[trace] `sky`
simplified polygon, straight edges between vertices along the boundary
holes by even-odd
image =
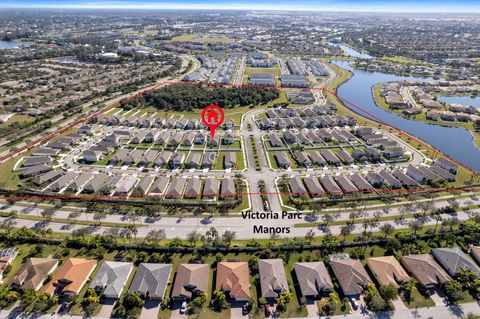
[[[474,0],[367,0],[363,1],[347,0],[302,0],[296,1],[274,0],[239,0],[233,1],[215,0],[142,0],[21,0],[0,0],[0,7],[25,8],[69,8],[76,9],[80,8],[111,9],[217,9],[221,10],[238,9],[256,10],[325,11],[352,11],[375,12],[435,12],[439,13],[460,12],[480,14],[480,0]]]

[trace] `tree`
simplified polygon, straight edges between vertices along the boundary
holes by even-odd
[[[395,232],[395,228],[392,224],[388,223],[386,223],[381,226],[380,227],[380,231],[384,233],[385,236],[383,237],[385,238],[391,235]]]
[[[398,295],[398,291],[396,287],[391,283],[390,284],[381,286],[380,289],[380,295],[387,301],[396,299]]]
[[[309,229],[311,230],[308,230],[305,236],[305,240],[310,244],[313,239],[315,235],[315,231],[314,233],[313,229]]]
[[[129,292],[131,291],[127,292],[123,300],[122,304],[125,308],[127,311],[135,308],[139,308],[143,306],[144,302],[140,296],[138,292]]]
[[[417,232],[422,229],[422,224],[420,222],[416,220],[412,220],[409,224],[409,226],[413,231],[414,236],[416,236]]]
[[[322,244],[325,248],[327,251],[332,252],[338,247],[339,242],[337,237],[331,234],[328,234],[324,236],[322,240]]]
[[[349,236],[352,232],[352,228],[351,224],[349,224],[341,226],[340,231],[340,235],[344,236],[343,237],[343,241],[345,241],[347,236]]]
[[[233,241],[236,237],[236,232],[228,230],[227,230],[223,233],[222,237],[222,241],[226,244],[225,245],[229,246],[232,240]]]
[[[211,301],[211,305],[216,311],[220,311],[223,309],[227,309],[230,305],[227,300],[225,293],[221,290],[218,289],[213,292],[213,293]]]
[[[452,280],[454,281],[447,282],[445,285],[445,290],[450,299],[455,302],[463,298],[464,294],[463,288],[461,283],[456,280]]]
[[[51,221],[56,212],[55,208],[53,207],[49,207],[43,210],[42,209],[41,216],[44,218],[48,221]]]
[[[292,295],[290,292],[286,291],[282,293],[281,293],[277,299],[277,309],[279,312],[283,312],[287,309],[287,305],[289,304],[292,299]]]
[[[197,241],[199,241],[201,236],[196,230],[193,230],[187,234],[186,239],[190,242],[193,247]]]
[[[145,238],[145,242],[148,243],[152,244],[152,246],[156,247],[159,243],[160,242],[166,238],[166,234],[164,229],[151,229],[147,234]]]
[[[93,218],[94,220],[99,222],[100,226],[101,224],[101,220],[105,219],[107,216],[107,214],[105,212],[101,211],[97,211],[96,213],[95,211]]]
[[[75,223],[77,222],[77,218],[82,214],[78,211],[72,211],[68,216],[69,219],[73,219]]]

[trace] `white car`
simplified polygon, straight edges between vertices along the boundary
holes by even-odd
[[[352,306],[354,310],[357,310],[359,306],[358,302],[357,302],[356,298],[352,298],[351,301]]]
[[[187,310],[187,306],[188,306],[186,301],[184,301],[181,306],[180,311],[181,314],[185,313]]]

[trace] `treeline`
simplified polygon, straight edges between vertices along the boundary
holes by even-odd
[[[177,85],[170,85],[148,93],[141,97],[130,101],[123,106],[129,108],[139,106],[152,106],[162,110],[185,111],[191,111],[195,109],[203,108],[210,104],[216,104],[223,108],[232,108],[240,106],[253,106],[263,104],[269,102],[278,98],[280,93],[277,89],[261,88],[235,87],[210,86],[206,85],[190,85],[181,84]]]

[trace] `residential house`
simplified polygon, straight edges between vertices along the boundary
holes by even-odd
[[[307,195],[307,191],[304,185],[300,176],[296,176],[292,178],[290,178],[289,182],[289,186],[291,193],[290,195],[294,197],[298,197],[301,195]]]
[[[137,177],[132,175],[129,175],[123,179],[117,186],[115,191],[115,195],[128,195],[132,191],[134,187],[137,182]]]
[[[164,193],[169,182],[169,178],[166,176],[160,176],[156,178],[151,187],[149,191],[149,194],[162,194]]]
[[[288,157],[285,152],[279,152],[274,154],[274,157],[277,163],[277,166],[282,168],[286,169],[290,168],[290,161]]]
[[[183,193],[183,190],[186,183],[186,178],[177,177],[173,178],[166,192],[166,197],[176,198],[180,198]]]
[[[446,283],[452,280],[452,279],[447,273],[434,259],[430,254],[420,254],[418,255],[410,255],[404,256],[400,259],[402,263],[405,267],[415,278],[419,284],[428,289],[440,286],[442,286]]]
[[[211,178],[210,178],[205,179],[205,180],[203,192],[203,198],[206,200],[215,200],[217,197],[219,193],[219,189],[220,183],[217,179]]]
[[[59,261],[58,259],[46,258],[29,258],[20,268],[12,279],[10,284],[21,289],[32,289],[38,291],[42,286],[44,281],[47,276],[54,272],[58,265]]]
[[[178,267],[172,291],[171,296],[173,300],[184,300],[188,301],[193,299],[196,296],[207,291],[209,279],[209,272],[210,266],[207,264],[180,264]]]
[[[190,151],[190,152],[185,162],[185,166],[190,169],[194,169],[200,166],[201,161],[202,153],[201,151]]]
[[[318,198],[324,194],[325,194],[325,192],[317,178],[313,176],[309,176],[304,178],[304,182],[308,190],[308,194],[313,198]]]
[[[97,264],[97,261],[83,258],[70,258],[63,262],[58,270],[54,273],[52,278],[47,285],[42,288],[42,291],[50,295],[58,294],[59,295],[74,296],[78,294],[86,283],[93,272]]]
[[[98,161],[102,159],[104,153],[102,152],[101,151],[88,149],[88,150],[83,151],[83,158],[84,162],[89,163],[97,162]]]
[[[231,197],[235,195],[236,195],[236,187],[234,179],[230,178],[223,178],[221,182],[221,186],[220,193],[222,197],[225,196]]]
[[[285,273],[285,271],[282,259],[258,259],[258,266],[260,278],[261,294],[262,297],[267,299],[279,297],[282,293],[290,291],[289,289]]]
[[[102,265],[94,278],[90,284],[90,288],[103,292],[102,296],[106,298],[118,299],[122,293],[129,278],[133,270],[133,263],[128,262],[110,261],[104,261]]]
[[[360,260],[357,260],[348,258],[330,259],[330,265],[339,283],[343,293],[346,297],[351,297],[360,295],[369,283],[373,283],[370,277],[363,266]]]
[[[237,301],[248,301],[251,295],[250,290],[248,262],[217,262],[217,267],[216,284],[215,289],[219,289],[223,291],[228,294],[228,297]]]
[[[230,151],[224,153],[224,162],[223,162],[225,170],[226,169],[232,169],[236,167],[237,163],[237,161],[236,152],[232,151]]]
[[[172,268],[172,264],[146,263],[140,263],[134,278],[128,291],[140,293],[144,298],[152,300],[163,300]]]
[[[189,198],[194,198],[198,197],[201,193],[201,191],[202,183],[200,179],[193,177],[187,180],[189,181],[186,184],[184,193],[184,197]]]
[[[410,279],[409,275],[408,275],[394,256],[384,256],[378,257],[367,258],[367,264],[372,273],[375,277],[380,286],[383,286],[391,284],[398,288],[400,283],[401,284],[407,283]]]
[[[432,253],[435,258],[452,277],[458,276],[461,271],[464,270],[470,271],[480,275],[480,267],[466,254],[458,247],[452,248],[438,248],[432,249]]]
[[[333,291],[334,287],[330,276],[323,262],[319,261],[317,262],[304,262],[296,263],[294,266],[295,273],[299,284],[300,290],[303,296],[307,298],[316,298],[326,293]]]
[[[234,140],[234,136],[233,133],[229,132],[225,133],[225,134],[223,138],[223,144],[225,145],[229,145],[233,144]]]
[[[203,169],[212,169],[215,163],[216,157],[217,152],[205,152],[203,156],[201,165]]]

